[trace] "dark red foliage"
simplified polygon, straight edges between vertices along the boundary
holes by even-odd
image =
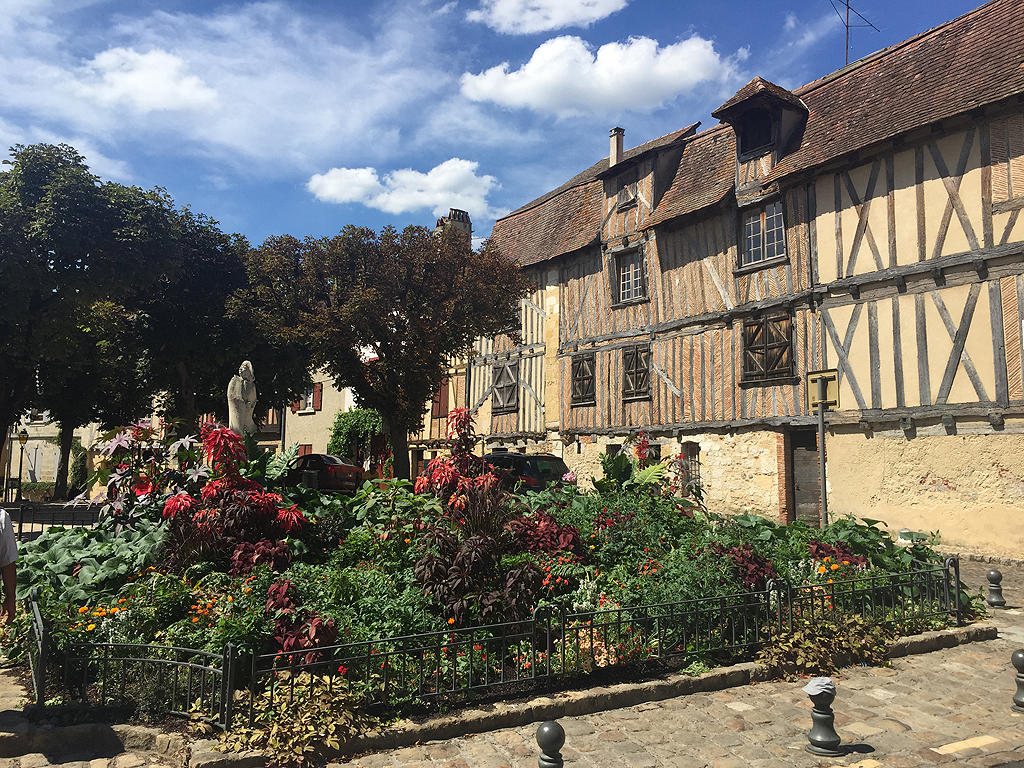
[[[841,542],[831,545],[827,543],[815,540],[811,540],[808,544],[808,551],[813,560],[824,561],[826,557],[831,558],[831,562],[842,564],[845,560],[852,566],[865,567],[869,564],[865,557],[853,554],[847,546]]]
[[[773,563],[756,552],[751,545],[745,544],[732,547],[728,549],[717,543],[713,543],[710,548],[718,554],[727,556],[731,561],[736,574],[743,582],[748,591],[760,591],[765,589],[768,580],[778,578]]]
[[[518,548],[525,551],[551,553],[566,551],[582,556],[586,553],[577,527],[560,525],[554,516],[546,512],[539,512],[530,516],[514,519],[508,523]]]
[[[274,542],[267,539],[263,539],[255,543],[241,542],[236,546],[231,558],[230,574],[236,576],[246,576],[257,566],[263,564],[269,565],[275,572],[283,572],[291,562],[291,550],[285,541]]]
[[[275,624],[273,634],[273,640],[279,651],[295,655],[286,657],[288,663],[313,663],[324,660],[323,654],[316,649],[330,645],[337,637],[337,631],[333,621],[308,612],[298,604],[295,586],[288,579],[270,584],[266,612],[275,614]]]
[[[530,561],[509,568],[503,568],[501,562],[502,547],[498,540],[485,534],[475,534],[463,540],[454,532],[436,526],[425,534],[432,550],[416,563],[414,573],[425,594],[441,606],[442,612],[453,624],[464,625],[477,622],[513,621],[525,618],[533,606],[541,588],[542,572]]]

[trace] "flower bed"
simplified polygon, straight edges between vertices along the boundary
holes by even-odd
[[[921,542],[900,548],[876,522],[839,519],[820,532],[798,522],[785,527],[755,516],[716,517],[703,511],[698,490],[677,484],[668,463],[651,463],[640,437],[636,456],[615,456],[591,493],[567,483],[540,493],[509,494],[492,471],[471,454],[471,420],[463,410],[451,414],[453,455],[433,461],[416,485],[394,479],[365,484],[352,498],[274,487],[288,456],[271,458],[218,425],[205,426],[202,437],[164,443],[144,424],[109,435],[107,466],[95,477],[105,488],[102,523],[93,531],[53,529],[24,547],[18,593],[39,587],[38,607],[49,638],[47,669],[55,670],[48,689],[65,699],[118,690],[102,674],[114,674],[126,697],[166,698],[168,710],[184,711],[171,697],[172,670],[191,664],[225,684],[250,690],[240,705],[258,720],[256,700],[275,702],[273,683],[307,674],[301,688],[314,697],[320,684],[337,693],[396,706],[440,695],[582,673],[672,656],[712,660],[753,653],[773,631],[806,619],[850,615],[907,626],[945,621],[962,597],[936,554]],[[203,663],[154,650],[166,673],[150,679],[137,672],[149,652],[123,650],[129,645],[173,647],[205,653]],[[211,688],[204,714],[223,723],[233,698]],[[27,613],[7,639],[26,636]]]

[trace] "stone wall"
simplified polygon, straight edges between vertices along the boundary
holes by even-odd
[[[905,527],[918,532],[939,532],[944,545],[1018,556],[1024,549],[1024,433],[940,434],[941,428],[929,434],[918,433],[909,439],[902,431],[871,432],[837,431],[826,439],[830,514],[849,514],[883,520],[893,534]]]
[[[682,441],[697,442],[700,446],[700,472],[708,511],[720,514],[753,513],[777,520],[779,515],[779,465],[777,459],[777,434],[763,430],[730,434],[687,435],[673,440],[651,440],[660,445],[663,459],[680,454]],[[569,467],[576,473],[582,487],[591,487],[590,477],[602,478],[601,456],[609,451],[609,445],[621,445],[623,441],[603,437],[594,442],[581,442],[579,453],[574,443],[565,449],[564,458]]]

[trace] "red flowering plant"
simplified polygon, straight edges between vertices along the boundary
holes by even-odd
[[[183,568],[205,559],[226,567],[230,561],[233,571],[244,573],[261,562],[276,565],[287,564],[280,547],[282,540],[301,531],[308,521],[296,505],[286,506],[280,494],[266,490],[261,484],[243,474],[247,466],[246,449],[242,437],[220,424],[208,423],[202,427],[201,451],[210,469],[210,478],[196,496],[182,490],[168,497],[163,506],[163,515],[170,527],[173,553],[169,566]]]
[[[176,512],[189,508],[195,501],[192,496],[204,479],[195,436],[176,439],[166,435],[168,425],[139,421],[127,427],[116,429],[102,435],[95,446],[100,458],[88,484],[92,488],[99,487],[100,491],[91,499],[86,491],[71,504],[101,505],[101,516],[112,518],[116,523],[130,525],[138,517],[157,517],[169,500],[170,508]]]

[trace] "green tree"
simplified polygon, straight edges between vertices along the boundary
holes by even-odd
[[[395,477],[409,477],[408,432],[418,429],[430,398],[435,394],[452,359],[468,352],[475,337],[496,335],[515,325],[521,299],[531,288],[519,266],[489,245],[474,253],[468,237],[451,227],[436,233],[421,227],[409,227],[401,232],[389,227],[380,232],[349,226],[334,238],[301,240],[288,236],[270,238],[250,254],[251,293],[245,299],[276,327],[277,336],[309,344],[313,364],[325,368],[339,387],[352,387],[360,406],[378,411],[394,451]]]
[[[372,409],[353,408],[348,411],[339,411],[336,415],[327,449],[328,454],[348,457],[361,465],[370,452],[372,439],[382,433],[383,426],[380,414]]]
[[[267,408],[281,406],[293,400],[309,380],[309,355],[302,341],[290,342],[276,336],[276,327],[266,324],[234,295],[248,287],[245,260],[249,245],[242,236],[224,234],[212,219],[183,210],[176,215],[181,255],[176,269],[161,276],[155,290],[139,296],[135,305],[144,318],[142,333],[154,389],[163,394],[161,409],[166,418],[180,421],[185,432],[195,432],[198,415],[212,412],[226,418],[226,386],[245,358],[251,361],[256,372],[258,397],[257,417]]]
[[[40,144],[13,147],[9,170],[0,174],[0,399],[0,433],[4,434],[33,397],[40,366],[46,360],[53,368],[81,352],[68,343],[90,308],[99,300],[119,301],[151,287],[158,275],[172,270],[178,253],[170,200],[160,190],[148,191],[98,180],[73,147]]]

